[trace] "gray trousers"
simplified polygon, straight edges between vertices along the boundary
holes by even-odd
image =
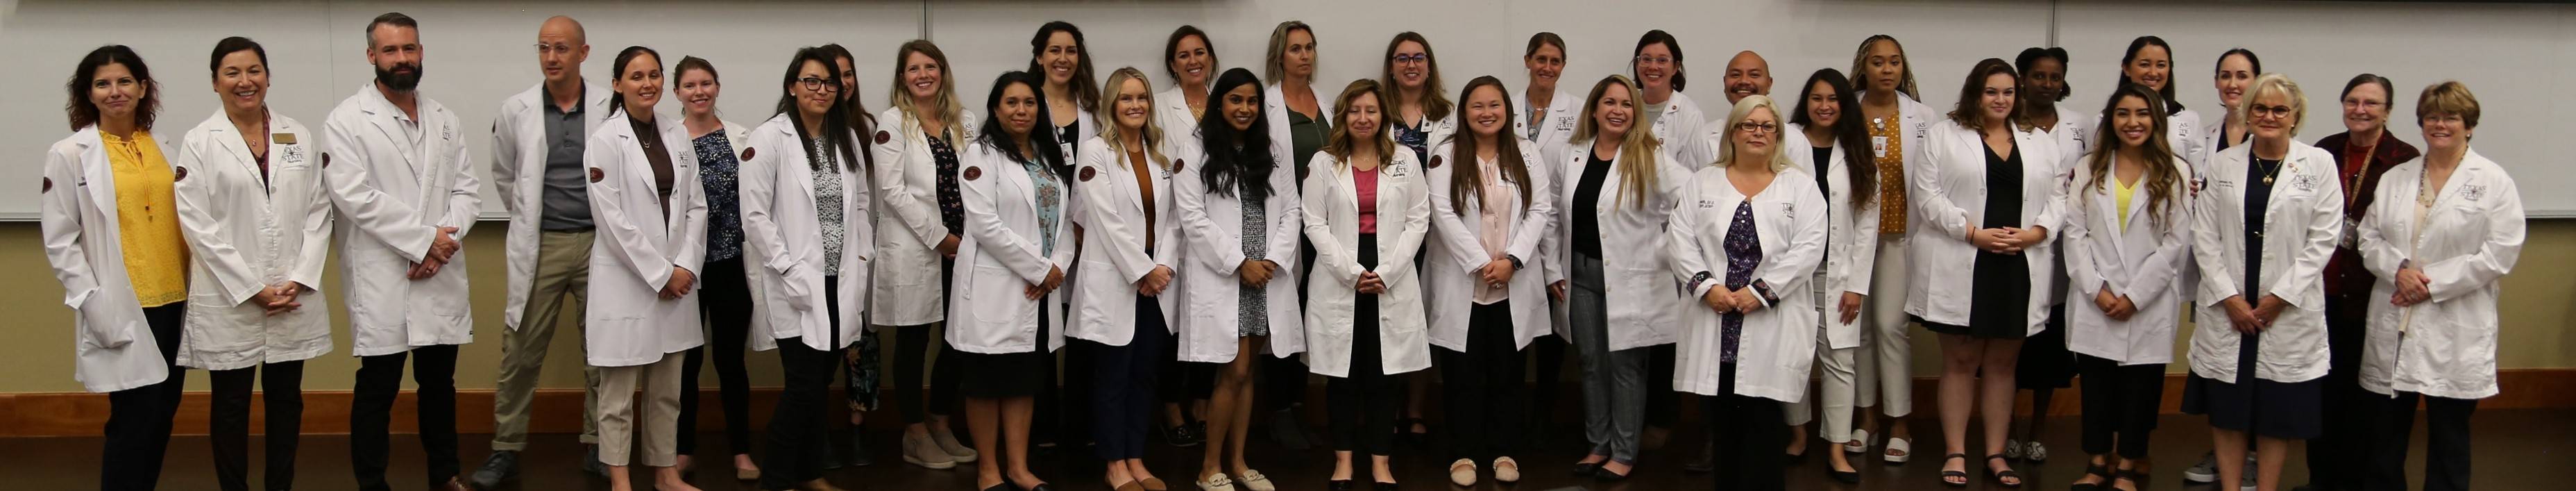
[[[1644,369],[1648,350],[1642,348],[1616,351],[1609,350],[1606,299],[1604,293],[1604,277],[1600,259],[1579,254],[1573,257],[1569,284],[1569,327],[1581,361],[1585,414],[1584,419],[1586,438],[1592,445],[1591,454],[1610,456],[1614,461],[1632,465],[1637,461],[1647,396]]]

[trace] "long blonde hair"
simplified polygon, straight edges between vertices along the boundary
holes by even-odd
[[[940,82],[930,108],[947,127],[946,133],[952,138],[968,137],[961,122],[963,109],[955,93],[954,68],[938,47],[929,40],[918,39],[902,44],[898,49],[893,70],[893,81],[889,85],[889,105],[898,109],[906,124],[896,124],[899,128],[908,133],[918,132],[918,116],[923,109],[915,106],[913,97],[908,91],[909,84],[904,81],[904,66],[910,54],[919,53],[931,59],[940,69]]]
[[[1626,76],[1614,74],[1606,77],[1596,84],[1584,100],[1585,107],[1571,142],[1590,142],[1599,136],[1600,129],[1595,119],[1606,91],[1615,86],[1625,88],[1630,96],[1631,124],[1621,137],[1620,152],[1616,169],[1622,180],[1618,195],[1621,203],[1641,209],[1647,206],[1648,195],[1654,191],[1654,183],[1658,181],[1658,155],[1662,142],[1651,135],[1652,121],[1642,117],[1645,112],[1635,101],[1643,94],[1638,84]],[[1588,146],[1581,151],[1591,152]]]
[[[1734,133],[1740,130],[1740,125],[1748,121],[1751,114],[1757,110],[1769,112],[1781,128],[1770,135],[1774,140],[1774,151],[1767,162],[1769,169],[1776,172],[1794,166],[1787,149],[1777,149],[1787,127],[1774,101],[1765,95],[1750,95],[1736,103],[1725,123],[1719,130],[1721,135],[1717,159],[1713,165],[1720,167],[1729,167],[1734,163],[1735,145],[1733,138]],[[1823,167],[1825,163],[1819,162],[1819,168]]]
[[[1335,171],[1347,169],[1352,152],[1359,143],[1350,134],[1349,116],[1353,102],[1359,97],[1365,95],[1378,97],[1381,109],[1381,122],[1377,130],[1379,134],[1366,138],[1366,144],[1372,145],[1384,163],[1392,163],[1395,158],[1395,145],[1392,138],[1384,137],[1387,126],[1386,110],[1388,98],[1384,87],[1377,81],[1370,79],[1359,79],[1350,83],[1336,98],[1333,105],[1333,130],[1322,150],[1335,158]]]
[[[1164,134],[1156,121],[1150,80],[1139,70],[1133,67],[1122,67],[1112,72],[1103,87],[1106,91],[1104,97],[1108,102],[1099,104],[1094,115],[1095,119],[1104,123],[1100,125],[1099,136],[1104,142],[1114,161],[1122,167],[1127,166],[1125,156],[1128,150],[1124,145],[1115,102],[1126,82],[1132,81],[1146,88],[1148,94],[1143,100],[1148,106],[1145,120],[1140,128],[1141,135],[1139,140],[1150,162],[1162,170],[1170,170],[1170,161],[1157,144],[1164,141]]]

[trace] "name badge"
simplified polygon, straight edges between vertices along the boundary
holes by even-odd
[[[274,133],[271,137],[272,142],[279,145],[293,145],[297,143],[297,136],[293,133]]]
[[[1882,136],[1871,136],[1874,158],[1883,159],[1887,156],[1887,152],[1889,147],[1889,138]]]

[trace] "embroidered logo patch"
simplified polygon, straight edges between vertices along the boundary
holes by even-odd
[[[1087,182],[1092,181],[1097,172],[1095,167],[1085,166],[1079,173],[1078,177],[1080,181]]]
[[[331,161],[331,155],[327,153],[321,154],[321,162],[323,167],[327,168],[327,167]]]
[[[588,168],[588,177],[590,182],[595,183],[601,182],[604,178],[604,173],[602,169],[596,167]]]
[[[2301,174],[2293,179],[2292,185],[2300,191],[2315,191],[2319,184],[2319,179],[2316,175],[2310,174]]]
[[[962,172],[962,177],[966,180],[970,181],[977,180],[983,174],[979,167],[970,166]]]
[[[174,182],[182,181],[190,174],[187,168],[183,166],[174,167]]]
[[[53,186],[50,178],[43,178],[42,180],[40,194],[43,193],[50,192],[50,190]]]
[[[1444,163],[1444,158],[1438,155],[1434,155],[1428,160],[1427,167],[1432,169],[1436,169]]]
[[[2462,198],[2471,201],[2481,201],[2486,190],[2485,185],[2463,185],[2461,193]]]
[[[1169,178],[1178,173],[1184,166],[1184,159],[1175,158],[1171,160],[1169,167],[1163,173],[1163,177]]]
[[[875,143],[880,145],[889,143],[891,139],[890,131],[881,130],[876,133],[874,140]]]
[[[740,155],[740,160],[744,162],[748,162],[752,160],[756,154],[756,148],[746,147]]]

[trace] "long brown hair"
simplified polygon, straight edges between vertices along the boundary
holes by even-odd
[[[1426,121],[1448,118],[1454,108],[1454,103],[1441,89],[1442,83],[1436,53],[1427,39],[1415,32],[1407,31],[1395,35],[1389,43],[1382,59],[1382,85],[1385,90],[1400,93],[1401,86],[1396,78],[1394,57],[1399,46],[1408,41],[1420,44],[1423,49],[1426,74],[1419,101]],[[1388,101],[1383,104],[1390,108],[1389,114],[1401,112],[1392,109],[1408,101]],[[1390,117],[1390,121],[1397,119]]]
[[[1647,205],[1647,195],[1655,190],[1654,183],[1658,182],[1661,139],[1651,136],[1651,122],[1640,117],[1644,111],[1637,101],[1642,95],[1642,89],[1628,76],[1614,74],[1604,78],[1585,96],[1583,113],[1571,142],[1589,142],[1598,137],[1600,129],[1595,119],[1603,98],[1611,87],[1624,87],[1630,95],[1631,124],[1622,136],[1617,170],[1622,181],[1619,192],[1621,202],[1640,209]],[[1591,152],[1588,147],[1580,151]]]
[[[1948,115],[1952,121],[1967,129],[1979,131],[1987,130],[1981,101],[1987,80],[1996,75],[2004,75],[2012,78],[2014,82],[2007,87],[2017,92],[2020,86],[2020,75],[2010,64],[1998,58],[1988,58],[1977,63],[1964,80],[1956,106]],[[2002,118],[2009,130],[2023,120],[2021,114],[2026,110],[2015,95],[2011,111]]]
[[[2092,154],[2085,157],[2088,183],[2083,187],[2098,191],[2102,189],[2105,182],[2115,179],[2113,171],[2117,155],[2123,150],[2124,142],[2115,136],[2113,115],[2123,99],[2136,98],[2146,103],[2152,122],[2146,144],[2139,149],[2146,171],[2143,177],[2149,197],[2148,206],[2152,223],[2158,227],[2167,227],[2171,204],[2177,198],[2173,190],[2181,178],[2182,171],[2175,164],[2176,158],[2167,137],[2169,122],[2161,95],[2138,84],[2121,84],[2105,104],[2097,126],[2104,136]],[[2089,211],[2091,200],[2080,200],[2079,204]]]
[[[133,116],[135,128],[147,131],[152,129],[160,102],[158,85],[140,56],[125,45],[107,45],[93,50],[78,63],[75,72],[64,84],[70,100],[65,107],[71,129],[77,131],[98,123],[101,118],[101,111],[88,97],[98,69],[109,64],[124,65],[141,88],[141,93],[135,103]]]
[[[1464,210],[1471,199],[1481,202],[1484,198],[1483,175],[1485,171],[1477,156],[1480,150],[1478,137],[1451,137],[1453,153],[1446,157],[1457,167],[1451,172],[1450,193],[1453,208]],[[1503,180],[1514,184],[1519,193],[1524,211],[1530,206],[1531,180],[1526,159],[1507,128],[1495,135],[1497,162]],[[1494,76],[1480,76],[1470,81],[1460,93],[1463,99],[1472,98],[1477,89],[1490,87],[1506,100],[1504,119],[1505,123],[1518,120],[1508,99],[1509,95],[1500,81]]]
[[[1873,71],[1868,70],[1867,62],[1871,46],[1883,40],[1895,48],[1900,58],[1904,58],[1896,91],[1915,100],[1920,100],[1914,75],[1911,69],[1913,61],[1906,53],[1901,43],[1892,36],[1883,33],[1866,38],[1856,49],[1851,69],[1852,86],[1857,91],[1871,90],[1876,84],[1868,78]]]
[[[1395,146],[1393,139],[1384,137],[1391,111],[1387,111],[1389,98],[1384,87],[1376,80],[1360,79],[1352,82],[1335,98],[1333,106],[1333,130],[1322,150],[1335,158],[1337,171],[1348,166],[1348,160],[1356,146],[1361,143],[1350,135],[1349,116],[1351,105],[1359,96],[1368,95],[1378,97],[1381,107],[1381,123],[1377,129],[1381,133],[1366,138],[1366,144],[1372,145],[1381,159],[1391,164],[1394,158]]]

